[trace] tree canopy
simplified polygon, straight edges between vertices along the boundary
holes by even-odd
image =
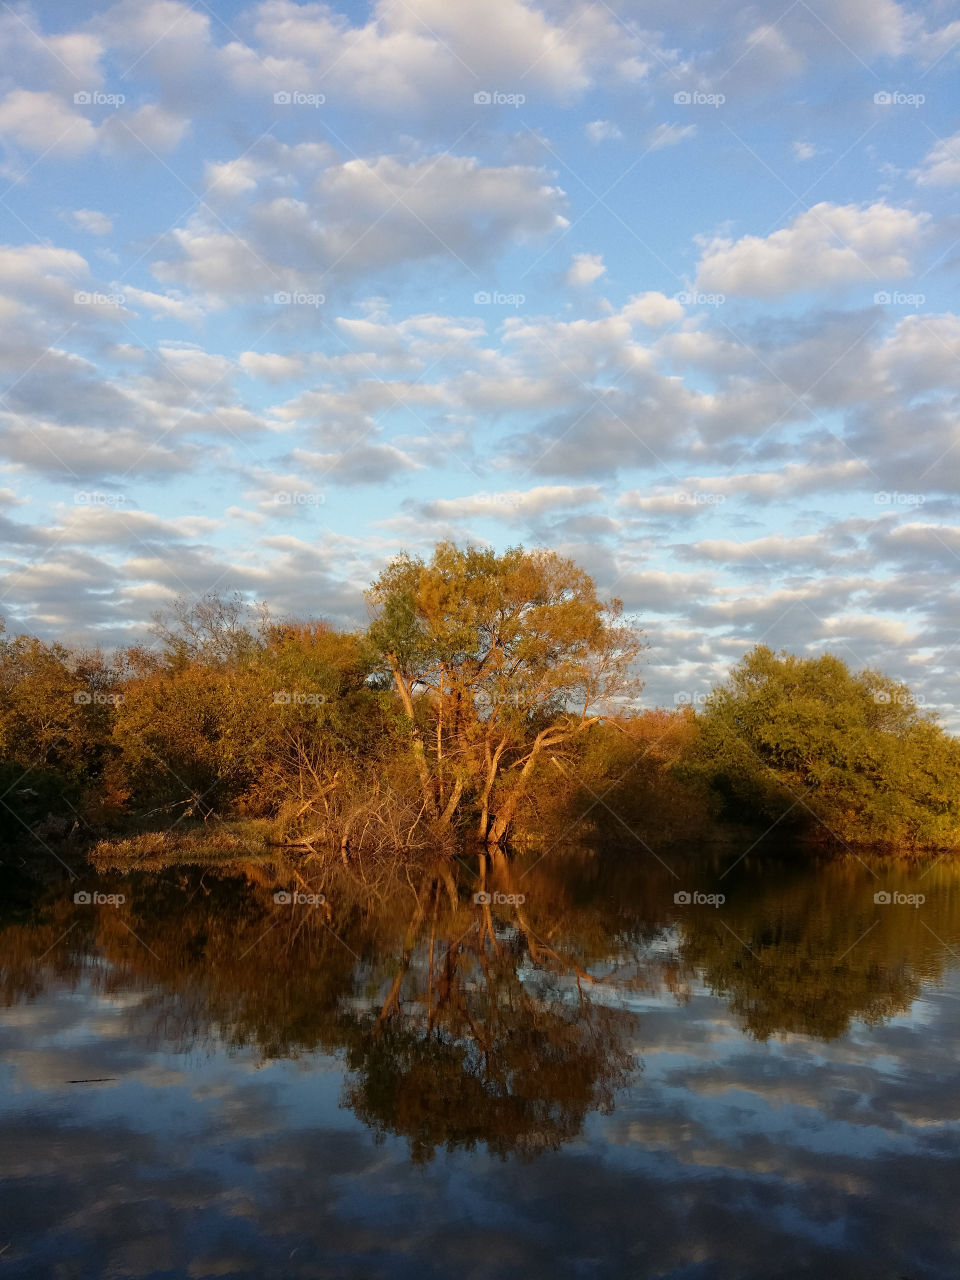
[[[632,668],[642,646],[639,631],[623,622],[620,600],[601,601],[591,576],[573,562],[551,551],[513,548],[502,553],[441,543],[428,563],[405,554],[393,560],[367,593],[375,615],[368,634],[394,682],[409,722],[426,808],[446,824],[466,799],[479,806],[479,835],[500,841],[509,827],[530,776],[544,754],[583,732],[622,700],[640,691]],[[503,789],[495,818],[489,819],[491,796],[506,766],[517,770],[513,784]],[[429,715],[418,714],[415,697],[426,694]],[[431,734],[428,750],[424,718]]]
[[[733,668],[728,681],[714,689],[700,718],[699,763],[734,812],[803,825],[848,842],[951,846],[960,836],[960,743],[941,729],[935,717],[920,708],[906,686],[870,669],[854,673],[835,655],[804,658],[758,646]]]

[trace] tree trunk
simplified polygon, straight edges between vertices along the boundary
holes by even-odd
[[[500,845],[512,821],[520,801],[524,795],[527,781],[539,756],[544,749],[558,744],[598,722],[601,717],[595,716],[582,719],[573,726],[554,725],[543,730],[539,733],[525,761],[519,777],[511,792],[506,798],[487,837],[488,843],[492,845]]]
[[[491,755],[489,741],[486,744],[487,773],[481,798],[482,802],[478,833],[478,837],[484,841],[488,835],[489,813],[489,801],[496,778],[500,759],[507,745],[507,740],[505,736]]]
[[[448,826],[455,812],[463,790],[463,783],[461,778],[457,778],[453,791],[439,820],[441,826]]]
[[[390,663],[399,696],[411,727],[413,756],[421,783],[422,793],[427,812],[432,819],[437,819],[438,807],[426,755],[423,739],[416,724],[410,687],[400,672],[395,660],[391,658]]]
[[[506,797],[486,838],[489,844],[501,844],[512,821],[520,801],[525,791],[527,781],[544,745],[544,739],[549,730],[543,730],[537,737],[511,793]]]

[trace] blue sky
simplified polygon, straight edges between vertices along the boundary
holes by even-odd
[[[110,646],[141,638],[151,613],[181,594],[239,590],[283,613],[363,622],[362,588],[398,549],[427,552],[436,539],[549,546],[578,558],[643,624],[650,643],[645,701],[668,705],[699,695],[756,641],[888,669],[958,724],[960,616],[955,586],[960,545],[960,318],[955,311],[960,249],[960,23],[950,5],[838,0],[520,4],[519,0],[405,0],[369,5],[138,2],[5,5],[0,13],[0,316],[4,320],[0,417],[0,607],[9,628]]]

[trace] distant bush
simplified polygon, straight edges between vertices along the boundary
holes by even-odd
[[[824,838],[834,837],[850,843],[946,847],[960,840],[960,743],[941,729],[933,715],[921,709],[907,687],[871,669],[854,674],[836,655],[804,658],[758,646],[733,669],[727,682],[714,690],[698,720],[701,732],[690,761],[690,770],[706,778],[724,803],[727,815],[804,828]]]

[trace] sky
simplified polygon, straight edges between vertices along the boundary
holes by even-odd
[[[51,0],[0,4],[0,599],[8,630],[109,648],[143,640],[153,612],[212,591],[267,601],[276,614],[364,624],[363,587],[400,550],[427,555],[436,541],[550,547],[581,562],[647,633],[644,704],[695,703],[756,642],[888,671],[960,729],[960,423],[960,77],[960,17],[954,4],[867,0],[685,1],[386,0],[371,4]]]

